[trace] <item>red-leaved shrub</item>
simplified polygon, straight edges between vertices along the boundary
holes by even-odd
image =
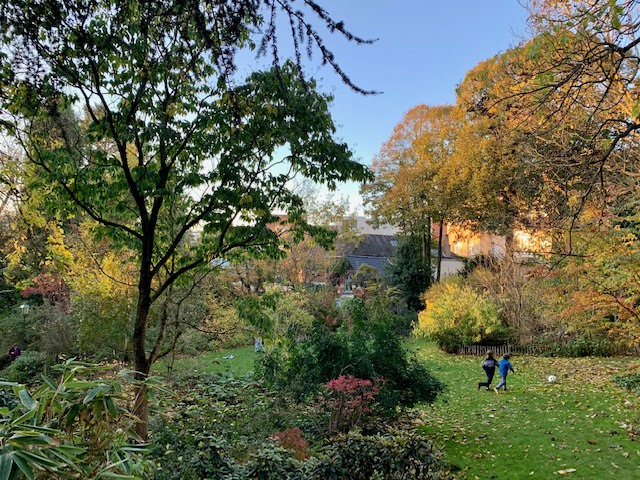
[[[302,437],[302,433],[300,429],[296,427],[296,428],[287,429],[281,432],[277,432],[271,435],[271,438],[276,441],[285,449],[293,452],[295,457],[299,460],[305,460],[309,458],[309,443]]]
[[[366,416],[372,412],[372,407],[376,400],[382,379],[375,379],[375,383],[367,379],[360,379],[350,375],[343,375],[328,382],[326,386],[328,391],[322,402],[328,409],[330,413],[329,426],[329,431],[334,432],[347,431],[356,426],[361,426]]]

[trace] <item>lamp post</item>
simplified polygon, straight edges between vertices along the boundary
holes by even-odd
[[[22,313],[23,320],[22,325],[21,344],[21,348],[24,350],[26,346],[26,339],[25,341],[26,333],[26,318],[28,314],[30,309],[30,305],[25,301],[19,307]]]

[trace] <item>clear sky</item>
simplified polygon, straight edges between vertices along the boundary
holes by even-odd
[[[515,0],[325,0],[322,5],[356,34],[366,38],[379,38],[375,44],[359,46],[343,41],[332,41],[339,64],[349,74],[356,84],[366,89],[382,91],[380,95],[363,97],[351,91],[326,67],[317,70],[315,76],[321,79],[321,85],[336,96],[332,110],[341,135],[350,144],[361,161],[369,163],[405,112],[418,104],[437,105],[455,103],[455,87],[468,71],[482,61],[513,46],[526,32],[526,10]]]
[[[379,38],[375,44],[359,46],[337,38],[330,40],[338,62],[356,84],[363,88],[384,92],[379,95],[363,96],[349,90],[327,66],[310,69],[310,73],[319,80],[321,87],[335,96],[332,112],[338,128],[338,137],[349,144],[358,160],[369,165],[382,144],[389,138],[395,125],[400,122],[404,113],[418,104],[438,105],[455,103],[455,88],[463,79],[466,73],[480,62],[513,46],[526,34],[526,11],[516,0],[326,0],[320,3],[337,19],[342,20],[352,32],[366,38]],[[350,197],[357,196],[358,186],[347,185],[344,190]],[[350,198],[353,204],[357,204],[360,199]]]

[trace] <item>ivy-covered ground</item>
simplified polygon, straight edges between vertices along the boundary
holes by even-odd
[[[456,479],[550,479],[557,478],[584,479],[640,479],[640,397],[611,381],[616,374],[627,372],[635,360],[623,358],[549,358],[522,356],[512,356],[511,361],[517,374],[508,377],[509,391],[498,395],[493,391],[477,390],[477,382],[484,379],[480,357],[451,356],[441,353],[433,345],[415,343],[412,347],[433,373],[448,384],[448,391],[431,407],[423,408],[421,431],[426,433],[442,447]],[[548,383],[549,374],[557,377],[557,383]]]

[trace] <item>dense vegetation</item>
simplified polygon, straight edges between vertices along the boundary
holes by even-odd
[[[638,368],[615,354],[637,353],[640,336],[638,196],[640,111],[637,82],[639,21],[636,1],[537,1],[530,4],[533,37],[473,68],[458,87],[455,106],[415,106],[394,130],[369,169],[353,159],[349,147],[336,139],[327,96],[305,72],[303,54],[316,52],[351,88],[364,93],[341,68],[323,36],[333,34],[366,45],[313,0],[163,2],[15,0],[0,2],[0,127],[4,142],[0,157],[0,353],[19,343],[23,352],[16,360],[3,356],[0,368],[0,480],[74,478],[238,479],[242,478],[343,479],[460,478],[490,475],[604,477],[612,467],[619,478],[637,478],[638,399]],[[341,204],[319,202],[313,190],[292,189],[294,181],[306,180],[334,189],[343,181],[370,181],[362,190],[375,220],[395,224],[402,236],[390,269],[384,273],[366,266],[353,273],[334,247],[359,241]],[[477,359],[448,356],[424,342],[410,351],[409,331],[453,353],[460,344],[506,343],[550,357],[515,357],[516,371],[510,394],[497,396],[476,392]],[[471,259],[460,278],[441,279],[444,226],[504,237],[504,250]],[[236,56],[254,49],[271,57],[271,66],[239,79]],[[226,355],[215,361],[251,360],[245,375],[210,373],[221,365],[201,365],[197,362],[224,347]],[[294,59],[281,58],[281,19]],[[356,285],[352,299],[337,297],[348,275]],[[252,344],[258,337],[263,350],[228,350]]]

